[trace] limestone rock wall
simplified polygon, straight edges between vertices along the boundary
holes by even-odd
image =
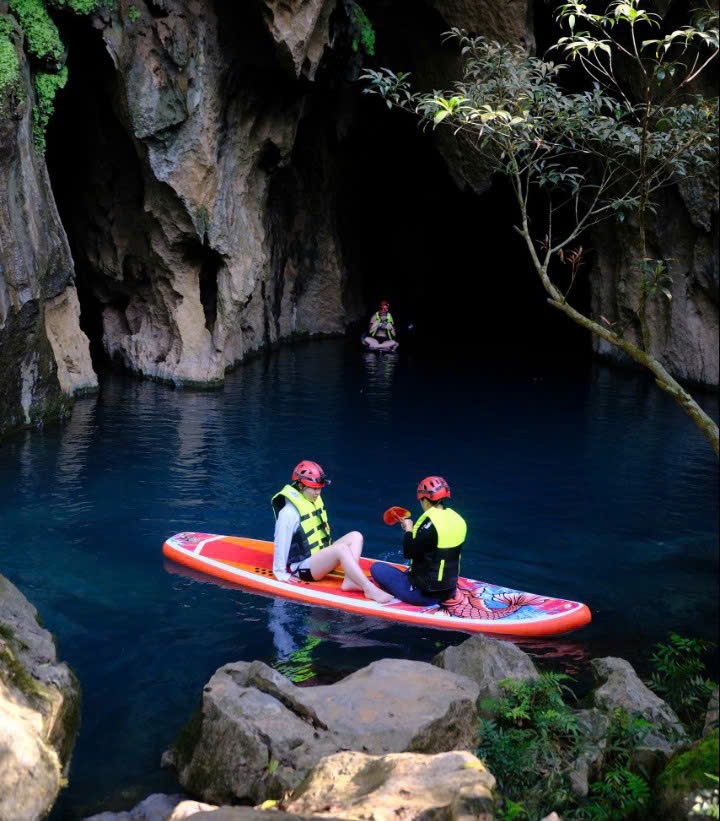
[[[36,610],[8,580],[0,575],[0,818],[16,821],[32,821],[45,816],[54,803],[68,770],[71,753],[79,727],[80,711],[80,690],[76,678],[66,664],[58,661],[52,636],[39,625]]]
[[[718,207],[717,179],[696,180],[665,192],[649,236],[649,252],[653,257],[668,260],[672,284],[672,301],[659,296],[649,304],[648,313],[652,342],[651,349],[674,376],[693,384],[718,385],[720,374],[719,298]],[[592,272],[592,307],[594,316],[603,316],[625,328],[627,336],[638,343],[640,337],[638,314],[640,251],[637,241],[637,232],[633,228],[607,224],[595,231],[596,263]],[[596,352],[611,359],[621,359],[620,351],[595,337],[593,341]]]
[[[362,283],[348,277],[336,218],[344,137],[352,130],[356,107],[349,105],[352,55],[343,56],[342,33],[348,11],[340,0],[212,0],[122,0],[95,15],[69,53],[85,50],[93,37],[99,51],[80,71],[100,78],[74,119],[85,134],[82,176],[68,174],[61,225],[44,162],[32,148],[32,86],[19,28],[15,34],[23,91],[3,94],[0,140],[0,432],[63,414],[70,396],[97,385],[79,315],[96,326],[106,353],[133,372],[171,382],[203,386],[222,383],[225,372],[253,353],[299,335],[339,334],[363,315]],[[673,258],[674,296],[671,306],[657,303],[651,313],[655,341],[672,373],[695,382],[718,384],[717,213],[716,194],[687,190],[664,204],[655,237],[658,255]],[[440,33],[454,26],[535,49],[531,1],[469,3],[462,0],[425,0],[411,19],[389,6],[366,4],[378,25],[395,26],[383,41],[396,68],[411,70],[420,87],[445,87],[458,72],[457,55],[440,45]],[[597,265],[592,277],[593,313],[626,322],[633,333],[636,292],[631,243],[614,227],[596,235]],[[481,158],[439,130],[436,144],[456,185],[482,196],[491,182]],[[402,58],[392,48],[399,31],[403,33]],[[65,231],[71,236],[73,260]]]
[[[18,81],[0,90],[0,436],[9,431],[63,415],[69,400],[76,393],[97,387],[97,380],[90,361],[88,341],[79,324],[79,306],[74,285],[74,269],[66,235],[58,214],[44,161],[34,151],[32,127],[33,86],[23,47],[22,33],[11,17],[6,18],[15,28],[10,40],[15,46],[20,70]]]
[[[307,3],[217,4],[169,0],[133,4],[139,15],[130,19],[127,4],[95,20],[114,66],[106,87],[118,135],[106,121],[96,123],[100,148],[92,161],[89,187],[77,216],[78,232],[89,239],[79,250],[88,283],[101,309],[105,351],[135,372],[169,381],[203,385],[222,382],[225,372],[252,352],[299,334],[341,334],[348,320],[344,297],[346,284],[333,221],[332,159],[326,137],[327,121],[312,119],[306,85],[314,76],[326,45],[334,0]]]

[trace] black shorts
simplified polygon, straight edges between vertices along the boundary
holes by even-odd
[[[315,581],[312,575],[310,568],[297,567],[294,572],[288,568],[288,572],[297,577],[300,581],[307,582],[311,582]]]

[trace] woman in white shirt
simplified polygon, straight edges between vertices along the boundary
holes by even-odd
[[[386,603],[393,600],[393,596],[380,589],[365,574],[358,562],[362,552],[363,538],[361,532],[353,531],[334,541],[330,538],[330,528],[321,495],[323,488],[330,483],[319,464],[305,459],[294,468],[290,484],[285,485],[271,500],[276,520],[274,539],[273,573],[278,580],[286,581],[293,577],[303,581],[319,581],[340,565],[346,576],[341,586],[343,590],[359,590],[368,598],[380,603]]]

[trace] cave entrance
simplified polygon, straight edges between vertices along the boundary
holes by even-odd
[[[400,329],[418,346],[447,350],[448,344],[474,353],[485,351],[498,360],[559,356],[587,362],[591,354],[591,336],[547,304],[547,296],[530,261],[527,247],[513,227],[520,216],[508,180],[498,176],[483,195],[457,188],[431,134],[422,131],[413,115],[386,107],[384,101],[373,95],[361,95],[359,82],[352,130],[344,143],[338,218],[345,261],[354,282],[360,282],[368,317],[383,296],[389,299]],[[382,22],[380,52],[370,64],[427,75],[427,60],[455,60],[440,48],[445,23],[432,11],[400,4],[381,4],[375,9]],[[588,310],[590,302],[588,275],[591,260],[587,259],[572,289],[574,302],[580,310]]]
[[[415,124],[395,111],[386,116],[376,107],[359,117],[360,124],[349,141],[340,194],[339,223],[344,252],[350,275],[362,282],[362,296],[369,313],[383,296],[389,299],[401,334],[411,325],[415,342],[426,346],[434,341],[491,351],[494,357],[562,353],[587,358],[590,354],[590,335],[547,304],[547,297],[532,266],[524,241],[513,228],[518,213],[508,181],[497,177],[488,191],[481,195],[458,189],[430,138],[420,132]],[[586,276],[573,287],[575,303],[586,311],[590,301]]]
[[[133,145],[113,110],[113,102],[118,93],[115,71],[100,34],[92,26],[90,18],[59,10],[55,16],[67,48],[68,84],[58,94],[47,134],[46,162],[60,217],[67,234],[75,266],[77,290],[81,308],[80,325],[89,339],[93,365],[97,373],[109,366],[109,360],[103,346],[103,311],[106,306],[116,306],[122,313],[134,288],[144,285],[147,279],[142,260],[146,253],[145,240],[132,226],[132,215],[142,211],[143,184],[140,164]],[[121,245],[125,252],[122,262],[115,259],[114,242]],[[122,269],[124,282],[118,280],[118,269]]]

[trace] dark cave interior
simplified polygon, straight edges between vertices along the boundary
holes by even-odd
[[[388,110],[380,99],[360,94],[360,84],[333,76],[324,68],[312,93],[336,95],[339,87],[353,98],[352,124],[338,144],[339,183],[336,215],[345,265],[369,316],[382,296],[390,299],[400,338],[407,348],[446,354],[449,345],[458,354],[490,354],[495,360],[561,358],[585,363],[591,355],[588,335],[549,306],[522,240],[514,230],[515,205],[507,181],[498,178],[483,196],[457,188],[430,136],[421,132],[411,116]],[[87,21],[66,14],[59,17],[68,52],[69,83],[57,98],[56,111],[48,131],[47,163],[61,218],[66,228],[76,264],[82,327],[90,338],[95,366],[103,364],[100,292],[107,301],[128,299],[114,284],[104,290],[97,287],[97,272],[88,269],[83,246],[90,241],[82,213],[100,199],[98,167],[125,177],[126,208],[141,209],[143,184],[136,152],[113,111],[114,69],[99,35]],[[379,32],[375,65],[388,65],[403,71],[423,50],[436,49],[441,40],[442,20],[427,8],[420,14],[416,2],[368,3]],[[215,310],[212,276],[220,261],[213,256],[203,267],[206,320],[211,328]],[[537,0],[536,19],[538,38],[547,38],[549,27],[545,2]],[[575,300],[582,309],[590,303],[586,278],[575,285]],[[224,2],[217,6],[228,19],[245,13]],[[257,69],[267,68],[267,48],[257,48]]]

